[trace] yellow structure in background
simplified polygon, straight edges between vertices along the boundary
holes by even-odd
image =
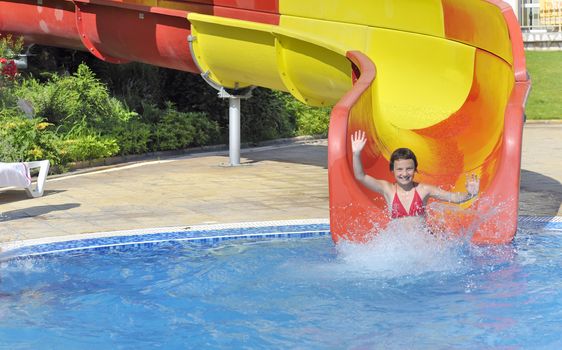
[[[540,0],[540,5],[539,16],[541,24],[545,25],[562,26],[562,0]]]

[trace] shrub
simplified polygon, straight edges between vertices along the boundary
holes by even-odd
[[[137,154],[146,152],[149,150],[149,146],[151,135],[151,127],[139,119],[138,114],[134,117],[125,122],[122,122],[115,126],[111,132],[111,136],[113,136],[117,142],[120,150],[119,154],[123,155],[132,154]]]
[[[295,129],[294,119],[291,115],[284,107],[283,101],[279,99],[274,91],[263,88],[255,88],[252,93],[253,97],[247,100],[243,100],[241,104],[241,131],[243,140],[254,141],[268,140],[283,137],[290,137],[294,135]]]
[[[54,163],[60,162],[60,154],[56,146],[59,140],[57,135],[52,130],[52,125],[39,118],[29,119],[21,116],[17,110],[13,109],[5,109],[0,112],[0,160],[6,162],[30,161],[44,159],[50,159]]]
[[[118,98],[129,108],[138,112],[142,111],[144,103],[157,103],[160,108],[165,107],[167,89],[161,68],[135,62],[124,64],[109,64],[99,60],[91,61],[91,69],[95,72],[97,77],[106,84],[108,90],[114,96]]]
[[[64,169],[69,162],[108,157],[114,155],[119,151],[119,147],[115,139],[92,134],[88,135],[77,135],[73,136],[67,135],[63,140],[54,130],[53,125],[40,118],[29,119],[21,116],[18,111],[11,109],[5,109],[0,112],[0,160],[6,162],[16,162],[49,159],[52,164]]]
[[[16,95],[29,101],[33,104],[37,115],[46,118],[57,126],[59,132],[77,134],[89,134],[91,130],[104,134],[110,134],[114,126],[129,118],[130,111],[118,100],[110,96],[109,92],[104,84],[100,82],[85,64],[81,64],[76,73],[71,76],[62,76],[52,75],[48,82],[42,83],[35,79],[25,80],[16,90]]]
[[[276,92],[276,96],[283,102],[285,108],[289,114],[293,115],[296,121],[296,135],[320,135],[327,136],[331,109],[328,107],[311,107],[299,101],[289,94],[280,92]]]
[[[119,153],[123,155],[141,153],[149,151],[172,150],[228,141],[228,100],[217,98],[217,92],[196,75],[163,68],[153,67],[137,63],[125,65],[110,65],[73,51],[61,51],[49,51],[43,63],[54,62],[55,70],[64,74],[38,72],[42,80],[32,78],[14,82],[9,89],[0,89],[0,106],[4,114],[16,114],[20,120],[23,114],[16,107],[22,100],[29,101],[33,108],[32,113],[27,112],[28,116],[38,116],[29,124],[21,124],[17,134],[3,138],[5,154],[10,148],[14,159],[23,159],[27,157],[49,158],[61,166],[73,161],[107,157]],[[241,135],[244,142],[287,137],[297,134],[325,134],[327,130],[329,110],[304,106],[289,95],[261,88],[255,88],[252,98],[241,101]],[[44,130],[36,135],[37,124],[49,122]],[[78,64],[83,60],[91,63],[100,78],[84,63]],[[64,73],[67,69],[76,70],[73,74]],[[29,146],[37,142],[36,149]],[[120,98],[111,97],[112,93]]]
[[[24,44],[23,37],[16,38],[15,40],[11,34],[5,35],[0,34],[0,57],[8,59],[14,59],[17,55],[21,53]]]
[[[17,104],[18,99],[16,95],[14,94],[14,90],[15,89],[4,86],[3,85],[2,81],[0,81],[0,111],[7,109],[13,108],[18,105]],[[0,80],[2,79],[0,76]]]
[[[198,146],[206,144],[211,140],[217,137],[219,130],[217,123],[208,119],[208,117],[205,113],[189,112],[187,113],[178,111],[169,103],[160,121],[156,125],[154,131],[154,141],[153,150],[167,150],[182,149],[191,146]]]
[[[62,160],[61,164],[65,165],[70,162],[104,158],[112,156],[118,153],[119,147],[115,139],[92,134],[88,135],[81,135],[70,137],[60,141],[57,145],[59,149]]]

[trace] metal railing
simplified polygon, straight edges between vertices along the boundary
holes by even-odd
[[[521,0],[519,7],[519,19],[523,32],[533,32],[537,33],[548,32],[562,32],[562,0]]]

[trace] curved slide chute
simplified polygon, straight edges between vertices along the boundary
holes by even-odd
[[[370,139],[362,156],[366,172],[380,178],[391,180],[388,159],[394,148],[409,147],[415,152],[420,162],[417,180],[463,191],[466,172],[480,174],[482,196],[460,207],[430,205],[428,219],[431,227],[471,235],[475,243],[508,243],[516,233],[524,104],[530,87],[519,25],[509,5],[497,0],[400,0],[378,1],[350,0],[201,0],[185,1],[163,0],[0,0],[0,33],[24,36],[27,42],[91,51],[99,59],[114,63],[136,61],[201,74],[212,84],[231,89],[260,86],[289,92],[301,101],[314,106],[334,106],[330,123],[328,152],[331,230],[335,241],[343,238],[363,242],[386,225],[388,219],[383,198],[365,189],[353,178],[349,137],[356,128],[366,130]]]

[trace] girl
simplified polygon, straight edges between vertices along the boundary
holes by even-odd
[[[365,174],[363,168],[360,155],[366,143],[365,131],[358,130],[351,136],[351,144],[353,155],[353,168],[355,178],[367,188],[383,195],[388,206],[392,219],[415,216],[424,216],[426,203],[429,197],[453,203],[462,203],[478,196],[480,179],[474,173],[467,178],[466,187],[467,193],[455,193],[446,191],[432,185],[414,182],[414,177],[418,164],[415,154],[407,148],[399,148],[392,153],[390,160],[390,170],[394,176],[395,182],[391,183]]]

